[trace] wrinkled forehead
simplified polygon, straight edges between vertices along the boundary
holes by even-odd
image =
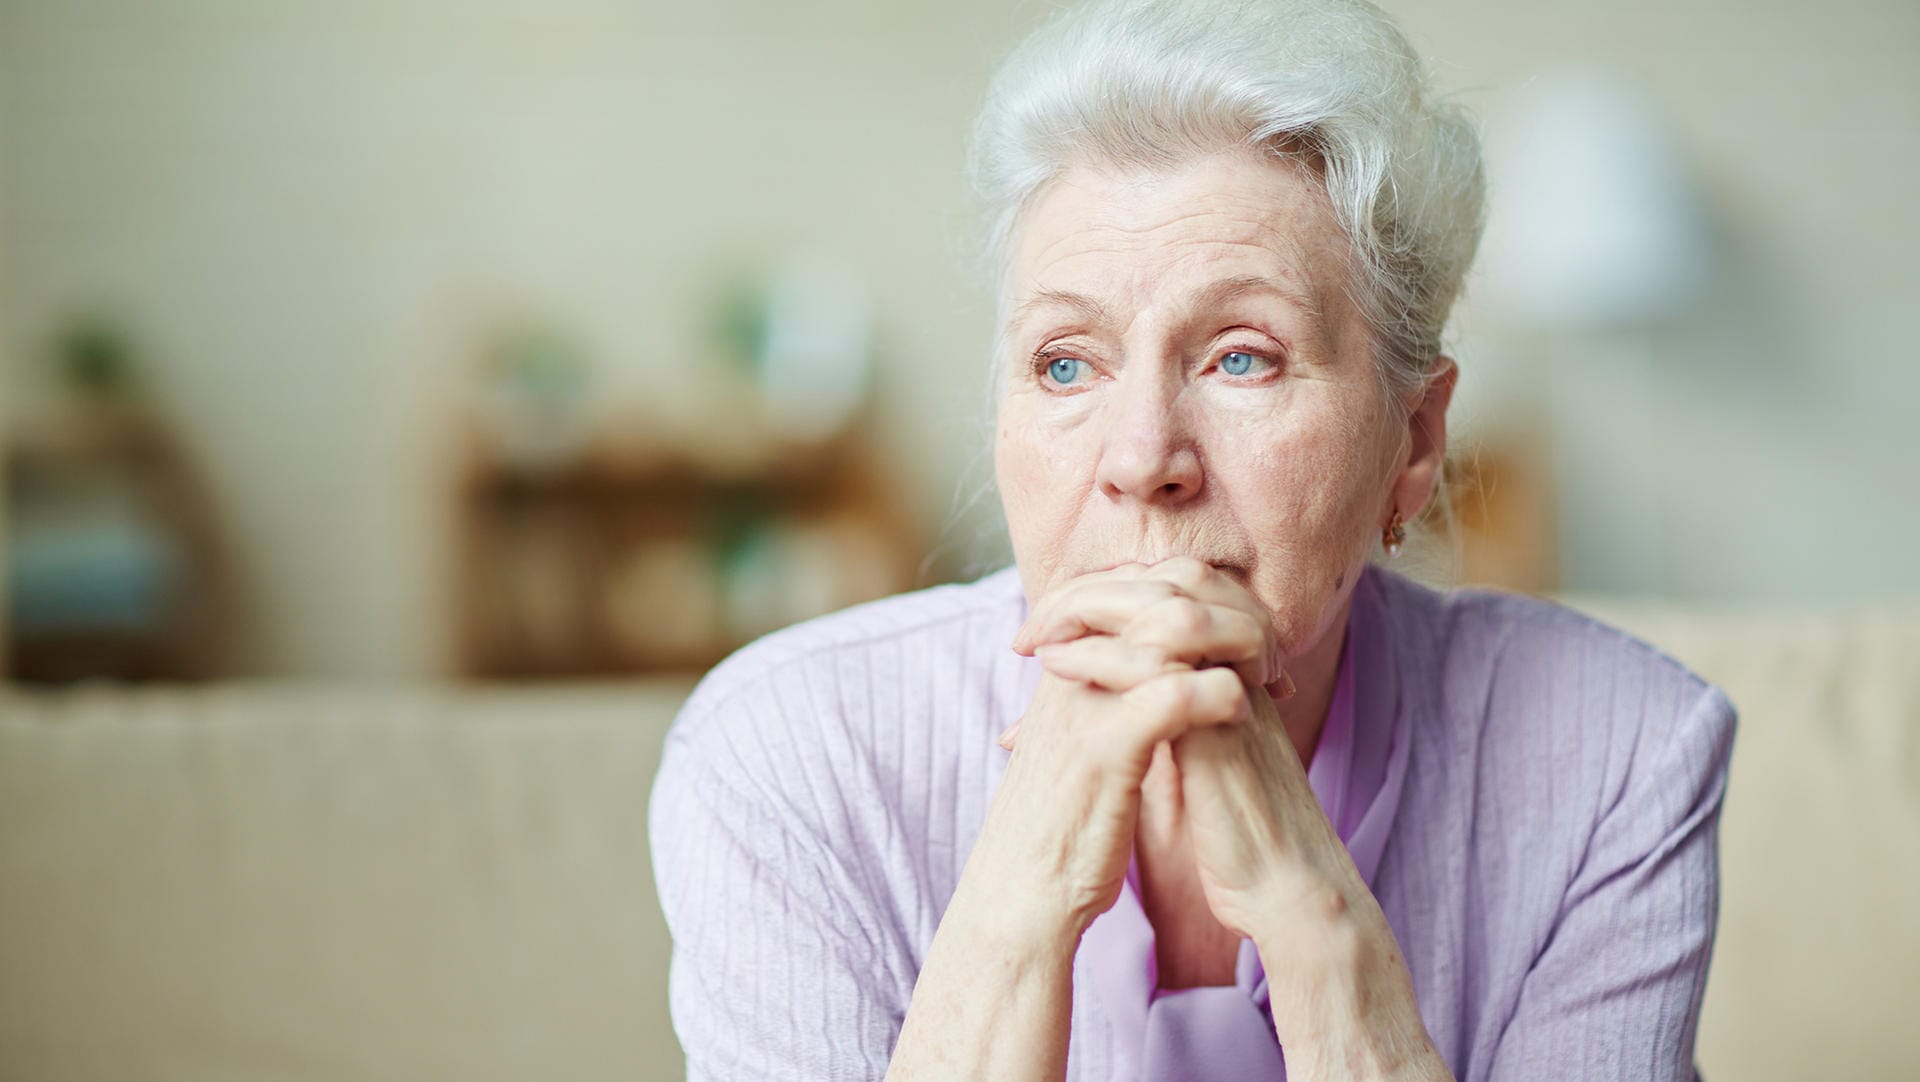
[[[1149,311],[1186,311],[1262,293],[1288,305],[1303,317],[1324,321],[1348,280],[1350,246],[1333,213],[1320,178],[1311,170],[1249,150],[1197,158],[1176,168],[1127,171],[1081,167],[1067,171],[1038,190],[1012,225],[997,306],[1001,341],[1023,335],[1034,321],[1068,314],[1118,327]]]

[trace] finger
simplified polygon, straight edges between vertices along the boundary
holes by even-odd
[[[1117,692],[1125,692],[1148,680],[1166,673],[1192,667],[1172,657],[1163,649],[1108,635],[1089,635],[1067,642],[1042,644],[1035,653],[1047,671],[1057,676]]]
[[[1013,724],[1009,725],[999,736],[996,741],[997,745],[1010,752],[1013,750],[1014,744],[1021,722],[1017,719]]]
[[[1015,636],[1014,649],[1025,655],[1046,641],[1062,641],[1093,632],[1119,634],[1131,607],[1153,605],[1174,595],[1243,612],[1272,647],[1266,678],[1274,680],[1283,661],[1269,611],[1238,580],[1204,561],[1184,556],[1170,558],[1152,565],[1130,564],[1079,577],[1041,599]]]
[[[1116,683],[1088,680],[1122,691],[1148,676],[1166,670],[1166,657],[1195,668],[1230,664],[1246,681],[1261,687],[1279,678],[1279,657],[1264,617],[1256,617],[1239,608],[1204,603],[1182,594],[1163,594],[1163,587],[1144,581],[1089,586],[1075,595],[1082,608],[1055,612],[1034,638],[1034,649],[1100,637],[1112,637],[1149,648],[1131,664],[1111,650],[1095,653],[1095,658],[1124,665],[1132,675],[1115,675]]]
[[[1122,634],[1144,612],[1164,605],[1163,613],[1181,617],[1180,608],[1209,604],[1181,592],[1174,584],[1161,578],[1080,582],[1049,597],[1029,620],[1018,642],[1030,651],[1045,643],[1068,641],[1089,634]]]
[[[1168,582],[1179,592],[1199,600],[1241,609],[1254,617],[1263,619],[1268,617],[1265,607],[1239,580],[1218,567],[1193,557],[1175,556],[1147,566],[1133,577]]]
[[[1266,620],[1236,608],[1201,602],[1185,596],[1177,596],[1142,609],[1121,633],[1121,637],[1197,668],[1219,665],[1230,665],[1253,686],[1263,686],[1278,677],[1278,655]]]
[[[1269,663],[1264,676],[1269,683],[1286,679],[1283,669],[1285,656],[1279,645],[1278,630],[1268,609],[1241,580],[1217,566],[1190,556],[1175,556],[1145,567],[1137,577],[1168,581],[1180,592],[1197,600],[1241,611],[1259,628],[1269,647]],[[1252,680],[1251,668],[1242,668],[1242,674]]]
[[[1115,566],[1104,571],[1094,572],[1079,576],[1051,591],[1036,602],[1014,637],[1013,647],[1017,653],[1030,654],[1035,644],[1032,640],[1033,630],[1062,599],[1067,593],[1090,585],[1112,581],[1124,581],[1138,578],[1148,569],[1148,565],[1141,563],[1129,563]]]
[[[1278,629],[1268,608],[1240,579],[1216,567],[1185,557],[1177,557],[1149,567],[1142,577],[1170,582],[1182,593],[1201,601],[1234,609],[1245,613],[1260,626],[1267,635],[1277,641]]]
[[[1187,732],[1204,726],[1239,723],[1251,717],[1251,708],[1242,679],[1228,668],[1171,672],[1147,681],[1121,696],[1129,708],[1133,743],[1150,749],[1162,741],[1174,740]]]
[[[1178,595],[1177,587],[1167,580],[1150,580],[1137,577],[1136,564],[1080,578],[1049,594],[1038,603],[1014,638],[1014,651],[1030,655],[1035,647],[1049,641],[1063,641],[1094,631],[1118,631],[1132,613],[1156,602]]]
[[[1239,585],[1210,563],[1192,556],[1173,556],[1145,566],[1138,576],[1151,578],[1169,582],[1182,592],[1197,597],[1221,592],[1221,582],[1239,590]]]

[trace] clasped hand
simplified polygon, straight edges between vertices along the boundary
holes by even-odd
[[[1117,899],[1133,844],[1144,780],[1159,744],[1170,745],[1196,871],[1213,915],[1227,929],[1263,945],[1282,942],[1303,913],[1318,921],[1345,909],[1365,887],[1313,793],[1273,701],[1293,694],[1268,613],[1238,582],[1202,561],[1180,557],[1152,565],[1132,564],[1074,579],[1037,602],[1013,647],[1040,660],[1045,671],[1028,712],[1000,738],[1013,753],[984,836],[1025,866],[1011,878],[1051,884],[1049,896],[1065,904],[1080,931]]]

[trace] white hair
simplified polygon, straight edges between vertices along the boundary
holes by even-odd
[[[1440,335],[1479,241],[1484,183],[1477,135],[1462,111],[1435,98],[1420,60],[1389,15],[1362,0],[1097,0],[1059,13],[1027,38],[998,69],[975,127],[970,154],[971,180],[989,218],[988,255],[995,274],[1004,277],[1011,235],[1021,212],[1047,183],[1071,167],[1161,168],[1240,145],[1311,163],[1324,182],[1338,222],[1351,239],[1358,273],[1355,299],[1374,332],[1376,365],[1391,403],[1400,403],[1418,389],[1440,351]]]

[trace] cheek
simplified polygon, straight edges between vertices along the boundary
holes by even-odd
[[[1212,470],[1232,491],[1245,519],[1257,524],[1260,536],[1272,539],[1299,556],[1330,548],[1344,548],[1352,517],[1370,486],[1371,441],[1362,427],[1341,416],[1331,415],[1287,425],[1263,441],[1250,439],[1241,442],[1244,452],[1227,454]]]
[[[1017,531],[1022,523],[1012,521],[1033,504],[1033,497],[1044,484],[1047,475],[1040,454],[1040,446],[1024,405],[1016,396],[1009,396],[1000,405],[997,416],[994,449],[994,464],[996,480],[1000,494],[1007,507],[1011,526]]]
[[[1007,416],[1007,409],[1003,406],[997,422],[994,449],[994,468],[996,485],[1009,529],[1018,545],[1026,523],[1026,509],[1031,506],[1033,489],[1038,480],[1032,456],[1017,422]]]
[[[1018,561],[1041,560],[1052,536],[1061,530],[1059,520],[1067,509],[1077,505],[1070,492],[1079,474],[1063,442],[1048,439],[1030,404],[1017,395],[1010,395],[1000,408],[995,435],[995,475],[1006,521]]]
[[[1320,418],[1301,417],[1260,441],[1243,441],[1245,451],[1211,471],[1231,492],[1236,516],[1254,540],[1260,557],[1254,588],[1281,626],[1282,643],[1296,652],[1317,639],[1353,578],[1353,564],[1360,552],[1375,486],[1372,430],[1343,411],[1329,411]]]
[[[1015,391],[1002,401],[995,434],[995,467],[1003,513],[1016,562],[1029,597],[1040,597],[1080,562],[1088,532],[1095,531],[1095,519],[1088,518],[1101,438],[1100,413],[1086,408],[1064,409],[1058,401]]]

